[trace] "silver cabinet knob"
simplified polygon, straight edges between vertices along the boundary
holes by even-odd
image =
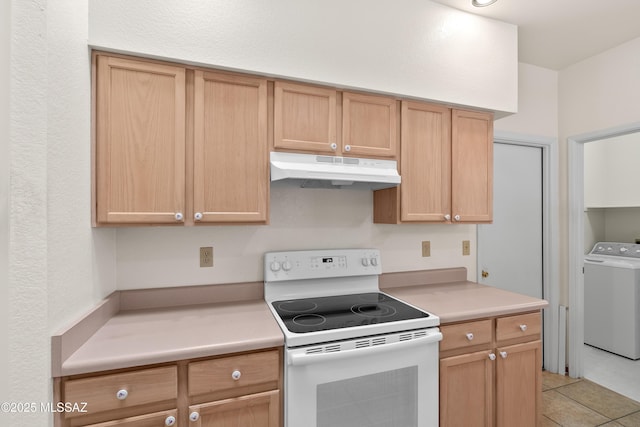
[[[128,391],[124,389],[120,389],[116,394],[116,398],[119,400],[125,400],[128,396]]]
[[[196,212],[194,215],[194,219],[197,221],[199,221],[203,218],[203,214],[200,212]]]
[[[466,337],[469,341],[472,341],[474,338],[474,334],[472,333],[468,333],[467,332]]]
[[[176,221],[182,221],[184,218],[183,214],[180,212],[179,212],[175,214],[175,217]]]

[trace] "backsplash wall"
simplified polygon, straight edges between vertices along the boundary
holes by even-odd
[[[116,233],[117,288],[122,290],[128,289],[242,282],[263,280],[263,254],[268,251],[331,248],[368,247],[379,248],[382,252],[382,269],[386,272],[463,266],[467,268],[469,279],[476,280],[476,226],[456,224],[406,224],[398,225],[372,224],[373,192],[365,190],[302,189],[290,183],[278,183],[271,186],[271,225],[119,228]],[[214,246],[214,268],[199,268],[199,250],[200,246]],[[421,240],[431,240],[431,256],[422,258],[421,253]],[[462,256],[462,240],[471,240],[471,256]]]

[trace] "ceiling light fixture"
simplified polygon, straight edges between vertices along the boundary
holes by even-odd
[[[498,0],[472,0],[472,5],[476,7],[484,7],[492,4],[496,2]]]

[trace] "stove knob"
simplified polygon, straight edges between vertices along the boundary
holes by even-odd
[[[369,265],[369,259],[367,258],[362,258],[362,265],[366,267],[367,266]]]
[[[282,268],[284,271],[288,271],[291,270],[292,266],[292,264],[288,261],[284,261],[282,264]]]
[[[273,261],[270,265],[270,267],[271,271],[276,272],[280,270],[281,266],[279,262],[275,261]]]
[[[372,266],[376,266],[378,265],[378,261],[377,258],[371,258],[370,263]]]

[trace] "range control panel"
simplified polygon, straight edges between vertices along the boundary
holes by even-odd
[[[337,249],[333,250],[320,250],[277,252],[266,253],[264,258],[265,276],[265,281],[271,282],[277,281],[311,279],[368,275],[378,275],[382,273],[380,258],[380,251],[376,249]]]
[[[589,254],[592,255],[604,255],[631,258],[640,258],[640,244],[613,242],[597,242]]]

